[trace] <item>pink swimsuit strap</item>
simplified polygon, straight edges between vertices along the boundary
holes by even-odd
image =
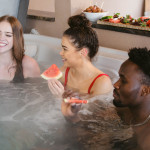
[[[105,75],[105,76],[109,76],[106,74],[99,74],[92,82],[89,87],[88,90],[88,94],[90,94],[91,89],[93,86],[97,78],[98,78]],[[68,75],[70,68],[68,67],[65,72],[65,80],[64,87],[66,87],[68,79]]]

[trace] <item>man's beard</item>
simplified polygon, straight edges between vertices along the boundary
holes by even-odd
[[[127,107],[120,102],[122,101],[116,101],[114,98],[113,103],[116,107]]]

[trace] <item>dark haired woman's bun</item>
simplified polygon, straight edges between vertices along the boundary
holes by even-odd
[[[77,15],[70,17],[68,20],[68,24],[71,28],[78,27],[91,27],[91,24],[89,20],[83,15]]]

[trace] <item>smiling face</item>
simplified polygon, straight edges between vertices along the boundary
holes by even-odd
[[[70,37],[64,36],[63,35],[62,42],[62,52],[61,50],[60,54],[62,58],[62,62],[63,61],[65,66],[68,67],[79,66],[77,65],[81,64],[81,55],[80,51],[77,51],[76,47],[72,44],[70,39],[68,38]]]
[[[120,78],[119,79],[114,85],[114,90],[113,94],[114,98],[113,102],[115,106],[120,107],[130,107],[135,106],[141,103],[142,102],[141,99],[142,86],[141,81],[142,77],[141,72],[138,66],[130,61],[128,60],[121,65],[120,71],[119,69],[119,74]]]
[[[12,28],[10,24],[11,23],[9,23],[5,21],[4,22],[0,22],[0,54],[3,53],[7,52],[12,49],[13,45],[13,37]]]

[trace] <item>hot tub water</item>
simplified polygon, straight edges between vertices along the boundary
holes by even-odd
[[[96,98],[96,103],[90,103],[80,112],[80,116],[82,121],[78,124],[74,125],[67,123],[62,114],[60,108],[61,104],[61,100],[56,98],[52,96],[48,88],[47,81],[41,78],[36,78],[30,79],[30,78],[25,80],[25,83],[18,83],[16,84],[5,81],[0,81],[0,149],[3,148],[2,150],[68,150],[93,150],[97,150],[101,149],[106,150],[113,149],[115,142],[127,140],[128,138],[132,137],[132,132],[130,128],[122,126],[119,121],[117,116],[110,115],[114,110],[111,103],[107,100],[102,100],[102,98]],[[86,108],[90,113],[85,113]],[[118,147],[115,149],[118,150]]]

